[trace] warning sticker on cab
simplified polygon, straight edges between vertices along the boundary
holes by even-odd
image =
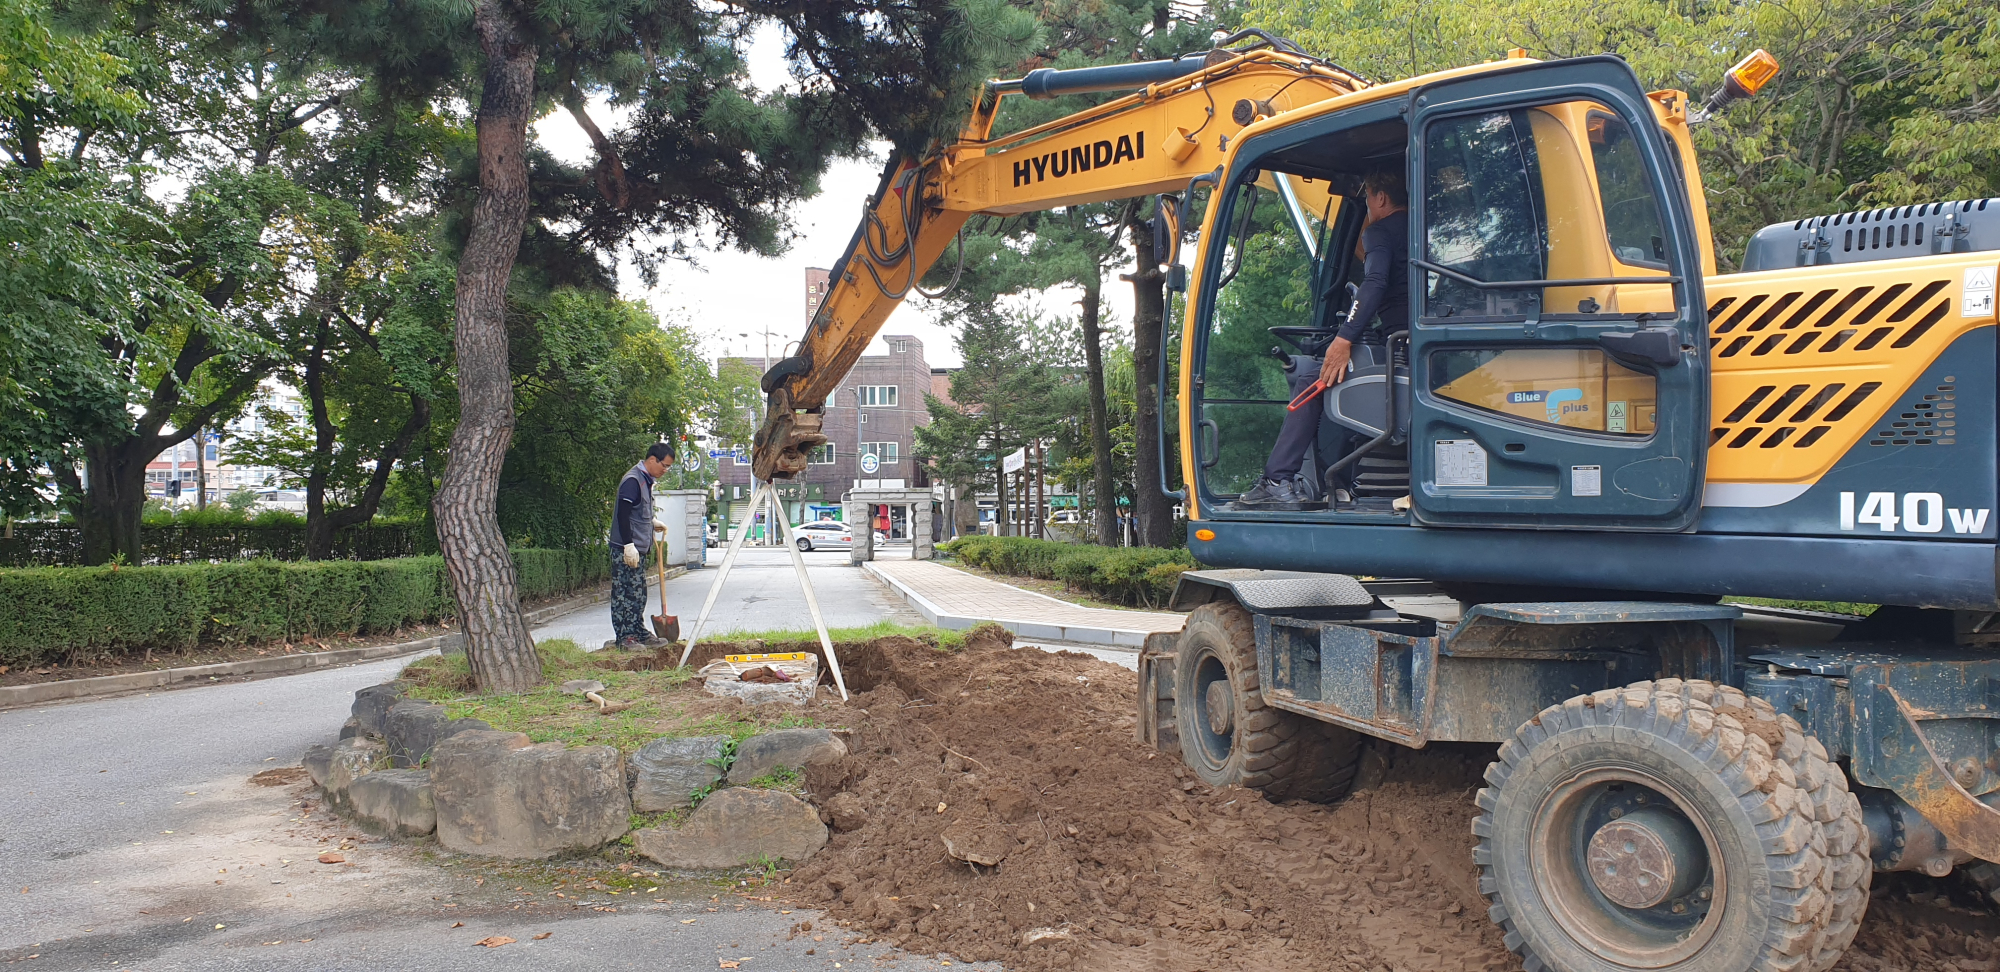
[[[1971,318],[1995,316],[1996,267],[1975,267],[1967,270],[1962,292],[1961,316]]]
[[[1436,486],[1488,486],[1487,453],[1476,440],[1434,440],[1435,482]]]

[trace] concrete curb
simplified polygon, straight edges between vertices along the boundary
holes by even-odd
[[[25,685],[0,687],[0,710],[46,702],[141,691],[230,676],[274,674],[342,666],[433,650],[454,653],[462,643],[462,633],[449,633],[401,643],[219,663]],[[557,617],[609,600],[608,588],[525,613],[530,629]],[[668,570],[669,579],[687,571],[686,566]]]
[[[880,570],[871,561],[861,564],[869,573],[886,583],[932,624],[948,630],[964,630],[985,622],[999,624],[1020,638],[1041,641],[1060,641],[1117,648],[1136,651],[1142,648],[1149,631],[1142,630],[1054,624],[1031,620],[1004,618],[975,618],[949,614],[908,585]],[[1005,585],[1021,594],[1068,608],[1077,606],[1049,596]]]

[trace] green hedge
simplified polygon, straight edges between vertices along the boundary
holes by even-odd
[[[215,643],[228,644],[331,635],[380,633],[453,616],[454,606],[440,556],[422,556],[373,561],[286,562],[263,560],[230,563],[137,567],[64,567],[0,570],[0,665],[24,666],[152,649],[174,650]],[[513,551],[523,599],[560,595],[601,581],[609,575],[609,558],[603,547],[576,550],[518,549]]]
[[[1003,574],[1061,581],[1070,589],[1084,591],[1102,600],[1148,608],[1164,606],[1177,583],[1181,573],[1198,565],[1187,549],[1117,548],[1016,537],[973,536],[961,537],[939,547],[964,563]]]

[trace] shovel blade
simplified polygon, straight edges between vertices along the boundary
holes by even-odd
[[[668,615],[652,615],[651,620],[656,636],[667,641],[678,641],[680,637],[680,621],[678,616]]]

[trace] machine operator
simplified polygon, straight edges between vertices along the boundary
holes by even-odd
[[[1352,346],[1358,342],[1374,343],[1409,326],[1408,269],[1409,238],[1408,199],[1404,174],[1400,168],[1383,168],[1364,177],[1362,188],[1367,213],[1359,247],[1366,274],[1346,317],[1326,351],[1318,378],[1328,388],[1342,380],[1348,370]],[[1307,452],[1317,437],[1325,406],[1318,398],[1287,413],[1260,482],[1235,500],[1234,509],[1265,511],[1323,510],[1327,504],[1313,484],[1300,475]]]

